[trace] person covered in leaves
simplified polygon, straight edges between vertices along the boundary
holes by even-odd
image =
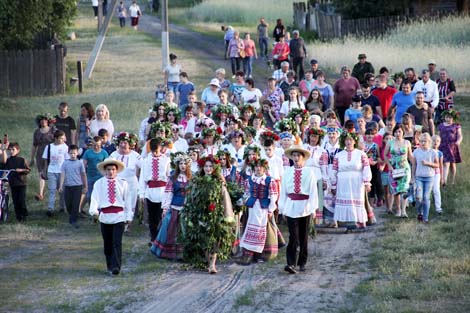
[[[182,259],[183,247],[178,237],[180,230],[180,212],[184,206],[186,195],[186,188],[192,175],[190,166],[191,162],[191,158],[184,152],[178,152],[171,155],[171,166],[173,171],[166,185],[163,196],[162,211],[163,218],[161,227],[157,236],[151,248],[151,252],[158,257],[172,259]]]
[[[269,165],[267,160],[263,159],[253,159],[249,164],[253,171],[253,175],[248,180],[245,191],[246,205],[249,211],[247,224],[240,245],[243,249],[243,255],[242,264],[247,265],[252,262],[263,261],[275,257],[278,251],[277,232],[277,227],[273,227],[274,220],[273,213],[276,208],[276,203],[279,193],[276,182],[271,176],[267,175]]]
[[[216,264],[217,257],[220,260],[226,259],[230,254],[234,237],[234,216],[230,198],[228,194],[224,178],[221,175],[219,161],[216,157],[210,155],[201,158],[198,162],[200,169],[197,175],[192,178],[189,183],[185,206],[181,212],[182,238],[182,242],[184,246],[183,259],[193,265],[198,266],[207,264],[208,273],[213,274],[217,273]]]

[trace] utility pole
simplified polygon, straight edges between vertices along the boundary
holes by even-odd
[[[162,18],[161,22],[162,26],[162,69],[163,71],[168,64],[169,46],[168,20],[168,0],[162,0],[162,7],[161,5],[162,13]]]

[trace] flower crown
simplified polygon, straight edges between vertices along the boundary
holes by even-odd
[[[233,138],[238,137],[242,137],[243,140],[244,138],[244,132],[241,130],[235,130],[231,132],[227,137],[227,138],[230,142]]]
[[[175,118],[178,122],[181,118],[181,110],[178,108],[174,106],[168,106],[165,110],[165,115],[167,115],[171,112],[174,113]]]
[[[155,138],[156,136],[156,132],[159,131],[163,131],[165,134],[165,136],[169,136],[171,132],[171,125],[169,122],[165,122],[157,121],[153,123],[152,122],[150,129],[150,133],[149,133],[151,138]]]
[[[267,140],[271,140],[275,142],[280,140],[280,136],[275,133],[271,130],[266,130],[260,134],[260,140],[263,142]]]
[[[261,166],[265,168],[267,171],[269,168],[269,164],[267,160],[265,159],[257,158],[255,157],[254,159],[248,162],[248,165],[253,169],[257,166]]]
[[[221,120],[222,114],[226,114],[227,119],[232,112],[231,108],[229,106],[220,104],[221,105],[216,106],[212,109],[211,116],[211,117],[214,121],[216,124],[220,124]]]
[[[122,141],[125,141],[129,143],[129,145],[133,145],[137,144],[138,140],[137,136],[133,134],[126,132],[120,132],[118,135],[114,136],[113,141],[115,145],[119,145]]]
[[[283,118],[282,120],[278,121],[275,125],[275,129],[279,131],[280,132],[288,132],[292,134],[293,135],[297,135],[297,126],[295,123],[295,121],[289,118]]]
[[[326,132],[322,129],[312,128],[309,128],[307,134],[308,136],[312,135],[316,135],[320,137],[321,140],[324,137],[325,133]]]
[[[191,162],[191,158],[186,153],[182,152],[177,152],[173,154],[173,153],[170,154],[171,160],[171,166],[174,170],[181,162],[188,164],[192,163]]]
[[[35,121],[38,126],[40,126],[40,121],[45,119],[46,120],[47,120],[49,124],[53,124],[57,121],[56,120],[50,113],[47,113],[45,114],[40,115],[42,114],[36,116]]]
[[[348,138],[352,138],[355,142],[355,143],[354,147],[357,148],[359,143],[359,137],[357,133],[353,130],[349,130],[347,131],[343,131],[340,136],[339,142],[340,144],[340,148],[344,149],[345,145],[345,140]]]
[[[205,163],[208,161],[212,162],[212,163],[217,165],[220,164],[220,160],[215,156],[211,154],[212,155],[205,156],[201,158],[197,161],[199,167],[202,168],[203,168]]]
[[[158,112],[158,108],[161,106],[163,106],[165,109],[165,114],[166,114],[168,107],[169,109],[169,104],[166,102],[160,102],[162,103],[154,104],[153,107],[153,111]]]
[[[256,132],[255,128],[251,127],[252,126],[248,126],[243,129],[243,130],[245,134],[245,135],[249,135],[248,134],[252,136],[253,137],[255,137],[257,132]]]
[[[208,117],[205,117],[198,119],[196,123],[196,126],[199,127],[205,126],[209,128],[213,128],[215,126],[215,122],[210,118]]]
[[[248,159],[249,153],[251,151],[256,152],[254,153],[258,156],[260,156],[261,150],[259,146],[255,145],[248,145],[247,147],[246,145],[244,152],[243,159],[246,160]]]
[[[458,122],[458,121],[460,117],[460,112],[457,111],[452,109],[448,109],[450,110],[446,110],[441,113],[441,116],[444,117],[447,115],[451,116],[453,118],[454,122]]]
[[[201,133],[201,137],[204,139],[209,136],[213,136],[214,137],[214,141],[218,141],[221,139],[220,134],[217,130],[218,129],[210,128],[204,128]]]
[[[240,111],[241,115],[243,115],[245,111],[251,111],[252,113],[256,112],[256,111],[255,107],[249,104],[244,104],[241,109]]]
[[[295,121],[295,117],[299,114],[302,118],[302,124],[304,125],[308,124],[309,120],[310,114],[308,111],[308,110],[297,108],[292,108],[287,117]]]

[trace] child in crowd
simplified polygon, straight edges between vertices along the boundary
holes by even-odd
[[[82,193],[86,195],[87,189],[87,179],[84,166],[83,161],[78,159],[78,146],[74,145],[69,145],[69,159],[65,160],[62,166],[59,191],[64,193],[64,198],[66,207],[69,214],[69,223],[78,230],[79,226],[77,222]]]
[[[441,195],[440,188],[443,183],[443,177],[442,173],[443,169],[443,153],[440,151],[438,149],[441,143],[441,139],[439,135],[433,135],[432,138],[432,148],[437,154],[438,159],[439,167],[435,169],[435,175],[433,181],[433,193],[435,208],[437,214],[442,214],[443,211],[441,205]]]
[[[191,171],[193,174],[197,173],[198,169],[198,161],[200,157],[200,149],[196,147],[192,146],[191,148],[191,145],[188,149],[188,155],[189,155],[191,159],[191,163],[190,165]]]
[[[53,216],[55,202],[56,192],[59,188],[60,177],[62,170],[62,165],[65,160],[69,158],[68,153],[68,147],[65,143],[65,133],[61,130],[56,130],[54,134],[54,142],[46,146],[42,158],[49,165],[45,167],[47,172],[44,176],[48,178],[48,183],[49,195],[47,215],[49,217]],[[65,205],[63,193],[59,191],[59,200],[60,212],[65,211]]]
[[[102,149],[106,151],[108,154],[109,155],[115,151],[116,151],[116,148],[114,142],[113,144],[110,137],[109,139],[109,134],[107,130],[105,129],[100,129],[98,133],[98,136],[102,138]]]
[[[177,87],[177,91],[176,95],[178,100],[178,104],[179,108],[183,111],[185,105],[188,104],[188,96],[190,93],[195,91],[195,88],[193,83],[189,81],[188,73],[184,72],[179,73],[180,79],[180,83]]]
[[[393,197],[389,185],[389,172],[388,165],[382,160],[385,160],[384,154],[385,148],[388,142],[393,139],[392,133],[384,133],[382,142],[380,150],[380,154],[379,169],[381,173],[381,180],[384,191],[384,198],[387,211],[388,214],[393,214],[392,208],[393,204]]]
[[[372,174],[371,186],[371,190],[369,193],[369,197],[370,201],[374,206],[381,207],[383,204],[383,189],[381,181],[381,175],[379,170],[378,165],[380,161],[380,149],[378,145],[374,141],[374,133],[375,131],[369,128],[365,131],[366,137],[364,144],[364,150],[368,157],[371,170]]]
[[[84,213],[84,207],[85,203],[90,201],[91,195],[95,182],[102,177],[103,177],[101,173],[97,168],[97,165],[105,160],[109,155],[106,150],[102,149],[103,139],[99,136],[95,136],[92,141],[92,149],[87,149],[84,154],[82,158],[84,166],[86,170],[87,182],[87,186],[86,201],[82,201],[82,204],[80,208],[80,212]]]
[[[160,104],[164,102],[165,102],[166,96],[166,88],[164,84],[158,84],[157,87],[155,94],[155,104]]]
[[[411,181],[416,183],[416,200],[417,218],[419,222],[429,223],[430,197],[435,174],[435,170],[439,167],[438,157],[436,153],[431,147],[431,136],[427,133],[422,133],[419,139],[421,145],[413,152],[412,165],[412,177]]]
[[[14,170],[14,172],[10,172],[8,179],[17,221],[21,222],[25,222],[28,215],[26,200],[27,174],[29,174],[30,170],[28,163],[23,157],[17,156],[20,152],[20,148],[19,144],[15,142],[11,142],[8,147],[10,155],[7,159],[7,154],[2,144],[1,158],[2,169],[9,170]]]
[[[121,272],[122,243],[122,239],[126,222],[131,224],[133,217],[133,209],[134,205],[128,196],[128,187],[127,182],[121,179],[117,178],[117,174],[123,170],[125,165],[120,161],[109,158],[104,161],[99,163],[97,167],[105,176],[96,182],[92,193],[89,214],[98,218],[100,222],[102,236],[104,244],[104,253],[106,257],[107,270],[113,275],[117,275]]]
[[[360,117],[362,117],[361,101],[361,97],[356,95],[352,99],[352,103],[350,107],[345,112],[344,118],[345,122],[349,120],[353,121],[355,126],[356,130],[358,129],[357,120]]]

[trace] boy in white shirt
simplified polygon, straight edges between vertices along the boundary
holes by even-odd
[[[59,189],[61,172],[62,172],[62,165],[65,160],[69,158],[68,151],[68,147],[65,143],[65,133],[61,130],[56,130],[54,134],[54,142],[45,147],[42,158],[48,164],[45,168],[47,169],[47,175],[41,174],[48,178],[48,183],[49,196],[48,203],[48,209],[46,213],[48,217],[53,217],[56,193]],[[65,210],[65,203],[63,193],[59,193],[59,204],[61,212]]]

